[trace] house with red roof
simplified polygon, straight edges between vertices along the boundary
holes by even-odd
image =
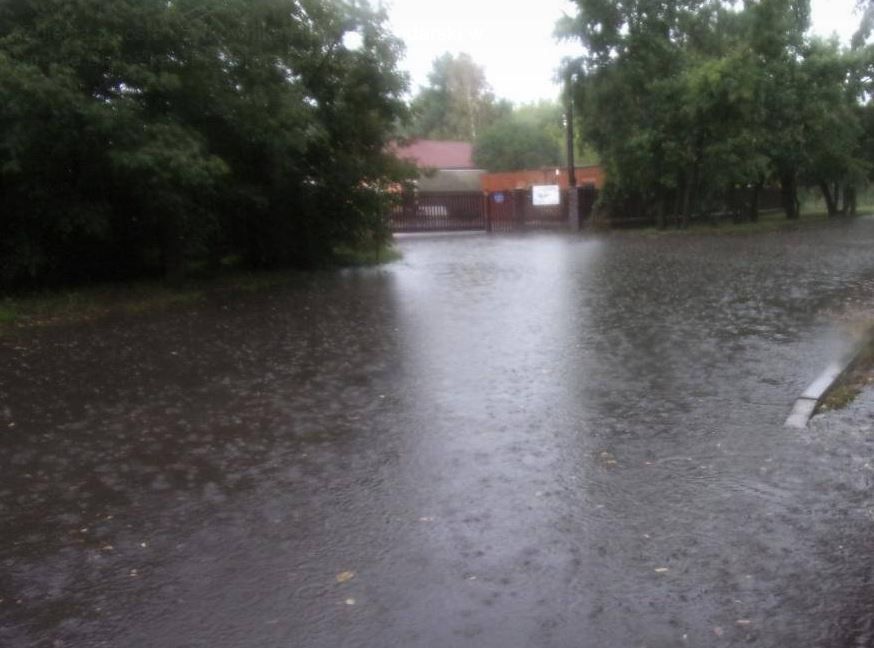
[[[469,142],[437,140],[416,139],[404,145],[397,145],[394,150],[398,158],[412,162],[420,169],[420,176],[417,182],[417,188],[423,192],[481,192],[481,180],[484,170],[477,168],[473,161],[473,145]]]

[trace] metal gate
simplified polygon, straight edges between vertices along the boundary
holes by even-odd
[[[489,194],[486,206],[487,212],[487,227],[489,231],[501,232],[534,229],[554,229],[566,227],[568,223],[567,203],[568,199],[567,192],[561,192],[561,201],[559,205],[545,206],[534,206],[532,200],[532,192],[528,188],[505,192],[496,192]]]
[[[434,193],[422,192],[405,194],[400,204],[394,207],[390,215],[391,227],[394,232],[428,232],[486,230],[485,199],[484,194],[477,192],[451,193]]]
[[[474,192],[454,193],[421,192],[405,194],[403,198],[391,211],[390,222],[392,231],[399,233],[469,231],[507,232],[537,229],[558,229],[568,227],[570,220],[568,216],[569,192],[561,191],[561,204],[548,206],[534,206],[530,188],[511,191],[487,193]],[[594,187],[579,188],[578,217],[582,223],[591,215],[596,195]]]

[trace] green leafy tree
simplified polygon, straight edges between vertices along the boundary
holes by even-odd
[[[805,0],[760,0],[737,8],[715,0],[632,0],[620,4],[602,0],[577,0],[578,12],[558,25],[564,36],[582,39],[588,55],[568,65],[567,73],[575,75],[574,94],[580,108],[583,136],[594,145],[607,171],[606,201],[616,210],[655,214],[663,224],[669,214],[682,224],[694,213],[728,206],[733,189],[740,186],[762,187],[767,181],[780,183],[784,209],[789,219],[799,217],[798,187],[802,182],[822,187],[833,213],[836,200],[825,191],[830,185],[856,182],[864,169],[859,152],[859,98],[848,82],[852,61],[833,43],[809,39],[809,1]],[[755,197],[750,212],[756,214]]]
[[[537,168],[559,164],[559,156],[555,140],[546,132],[535,124],[513,117],[505,117],[488,128],[477,140],[474,150],[474,159],[477,166],[493,172]]]
[[[861,141],[863,134],[861,108],[852,90],[845,82],[851,65],[847,60],[854,55],[841,51],[835,41],[813,40],[802,64],[804,84],[804,122],[807,126],[805,134],[805,161],[802,173],[802,181],[820,188],[830,216],[855,210],[855,187],[864,184],[869,171],[869,163],[865,161]],[[840,206],[840,196],[844,195],[844,207]]]
[[[704,5],[700,2],[657,2],[641,0],[618,4],[604,0],[577,0],[578,15],[566,19],[559,27],[560,33],[582,40],[588,55],[568,67],[567,73],[575,76],[575,102],[579,109],[580,131],[598,152],[607,173],[605,199],[616,211],[649,210],[653,204],[662,216],[666,210],[680,211],[682,198],[694,182],[694,160],[698,155],[698,139],[678,109],[683,90],[682,75],[689,59],[684,44],[691,38],[687,26],[694,23],[695,12]]]
[[[496,119],[509,113],[512,109],[509,103],[496,100],[487,82],[483,68],[475,63],[469,54],[463,53],[456,56],[446,53],[434,61],[432,71],[429,75],[429,85],[421,90],[412,103],[414,121],[410,134],[415,137],[457,140],[473,142],[486,126]]]
[[[358,0],[175,0],[10,0],[0,5],[0,211],[0,286],[140,275],[157,269],[177,276],[190,261],[238,254],[254,266],[311,265],[328,260],[336,246],[384,236],[383,207],[389,185],[406,177],[406,171],[387,151],[396,125],[406,120],[406,77],[396,69],[402,45],[385,29],[386,14]],[[361,47],[345,47],[346,36],[357,32]]]
[[[486,128],[476,140],[474,150],[474,158],[478,167],[493,171],[503,171],[535,168],[558,165],[563,159],[564,126],[563,122],[564,116],[561,107],[555,102],[542,101],[517,107],[512,113],[499,119]]]

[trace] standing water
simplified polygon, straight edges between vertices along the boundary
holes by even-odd
[[[166,647],[477,646],[871,646],[874,642],[871,472],[833,442],[824,453],[821,437],[781,427],[793,401],[820,369],[850,344],[834,315],[874,296],[874,220],[845,225],[756,236],[537,235],[412,237],[399,242],[404,260],[378,269],[300,275],[291,285],[259,295],[218,298],[188,310],[17,334],[0,342],[0,645]]]

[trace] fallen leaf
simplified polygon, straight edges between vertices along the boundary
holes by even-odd
[[[752,624],[751,620],[745,619],[740,619],[736,621],[736,624],[740,626],[748,626]]]
[[[724,630],[720,627],[714,627],[713,630],[714,634],[718,637],[722,637],[724,634]]]
[[[663,567],[659,568],[656,568],[654,571],[657,573],[665,573],[669,572],[669,568]]]
[[[356,604],[356,600],[353,598],[348,598],[345,600],[345,604],[348,606],[353,606]]]
[[[351,571],[344,571],[336,575],[336,581],[341,584],[347,582],[351,580],[356,576],[355,572]]]

